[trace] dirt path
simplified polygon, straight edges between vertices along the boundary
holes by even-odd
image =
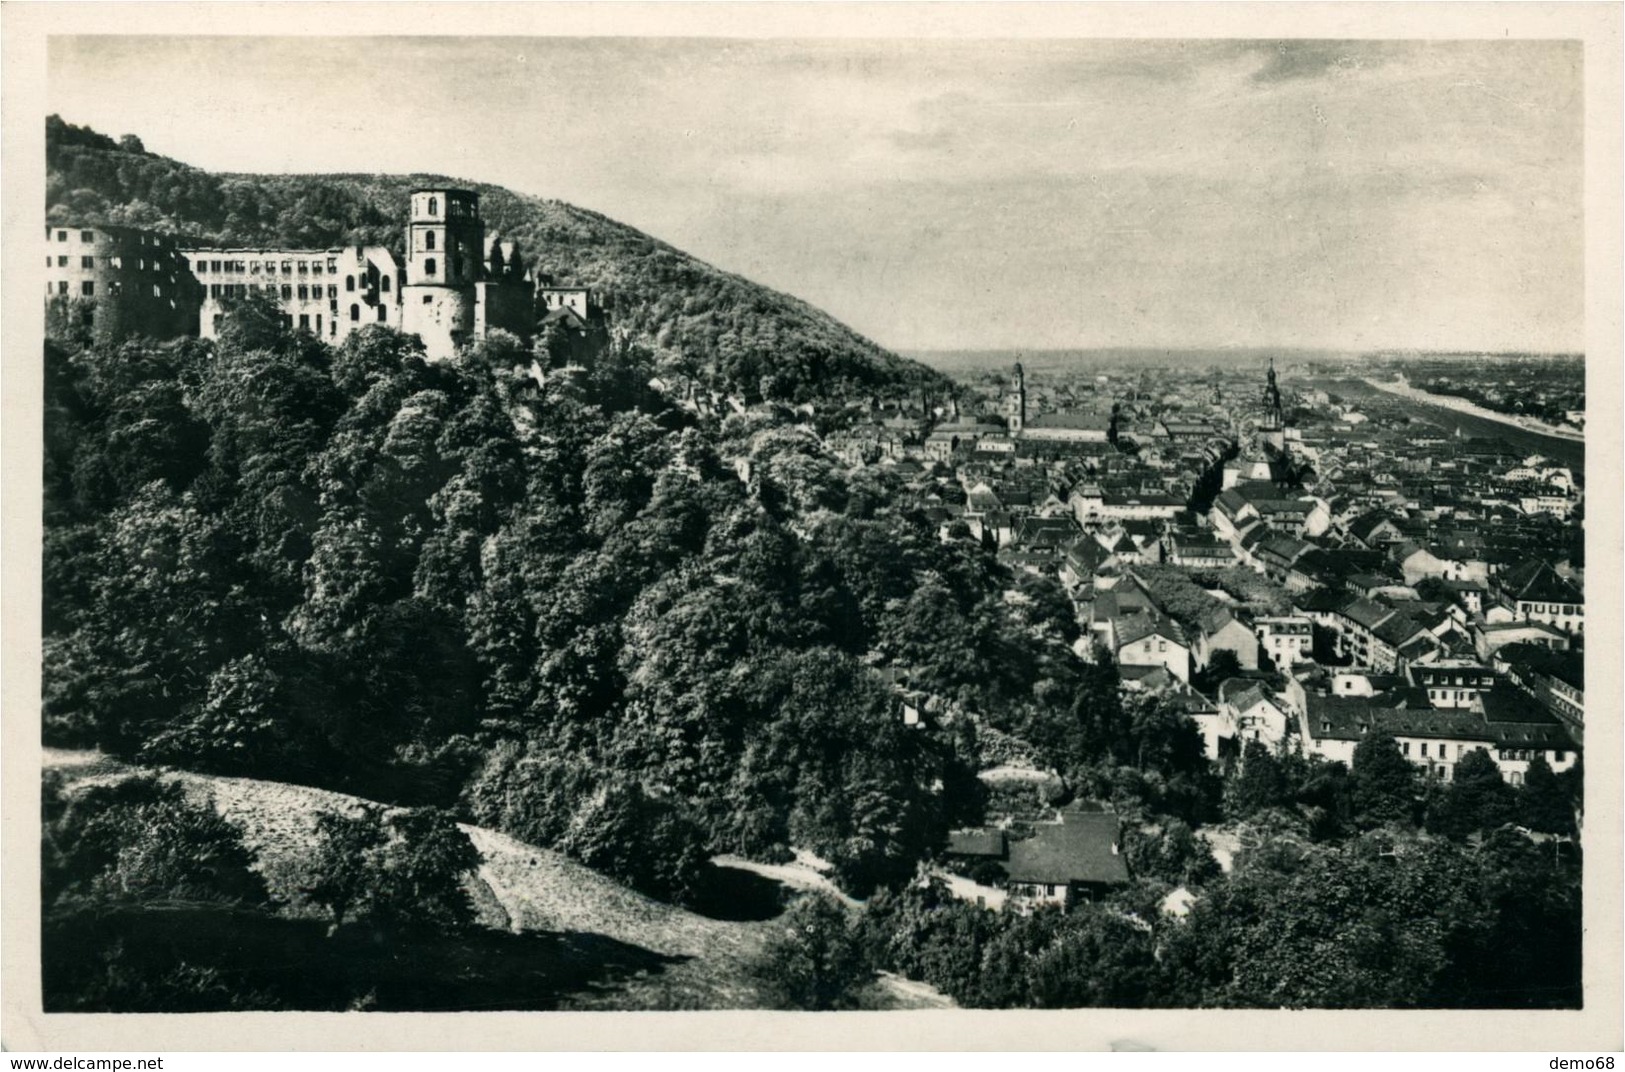
[[[747,871],[796,889],[817,891],[829,894],[851,908],[859,907],[862,903],[841,891],[816,864],[823,863],[809,853],[798,852],[795,862],[784,864],[766,864],[727,854],[713,857],[711,862],[718,866]]]
[[[933,871],[933,876],[942,879],[953,893],[961,899],[973,904],[980,900],[990,909],[1002,910],[1007,898],[1007,891],[977,883],[966,877],[941,870]]]
[[[929,984],[908,979],[889,972],[878,972],[877,981],[881,988],[889,994],[896,1003],[895,1007],[899,1009],[942,1009],[959,1007],[952,998]]]

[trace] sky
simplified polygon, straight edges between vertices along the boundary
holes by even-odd
[[[70,122],[141,137],[148,149],[215,172],[439,172],[573,203],[625,222],[720,267],[803,298],[892,349],[1170,347],[1579,351],[1584,348],[1582,46],[1564,41],[1398,42],[887,39],[133,37],[53,37],[48,48],[48,108]]]

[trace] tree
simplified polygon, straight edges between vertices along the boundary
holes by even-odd
[[[243,773],[256,770],[275,771],[285,762],[292,733],[283,720],[289,707],[280,676],[262,655],[252,654],[225,662],[211,674],[202,702],[190,706],[139,748],[139,755],[146,760],[184,764],[226,773]]]
[[[191,801],[181,785],[147,775],[73,790],[49,781],[45,790],[43,861],[44,904],[48,907],[88,902],[208,901],[265,906],[270,896],[238,829],[215,813],[210,800]]]
[[[1198,689],[1210,694],[1214,693],[1223,682],[1240,675],[1242,670],[1237,654],[1233,650],[1221,648],[1213,652],[1208,664],[1199,674],[1195,683]]]
[[[827,895],[815,893],[800,896],[777,922],[752,970],[765,1002],[772,1008],[814,1011],[849,1009],[856,1005],[856,991],[871,975],[845,907]]]
[[[1130,864],[1135,875],[1154,877],[1172,885],[1202,885],[1218,877],[1222,872],[1207,843],[1195,833],[1187,823],[1178,819],[1169,819],[1153,837],[1137,831],[1127,840]]]
[[[586,864],[646,894],[677,903],[693,903],[699,897],[707,866],[703,832],[673,799],[652,795],[641,783],[628,777],[617,777],[594,793],[578,810],[564,844],[565,850]]]
[[[1208,888],[1183,922],[1169,931],[1162,959],[1163,977],[1180,1003],[1232,1007],[1423,1007],[1462,1004],[1454,955],[1481,939],[1486,925],[1480,875],[1472,857],[1454,844],[1381,834],[1339,845],[1298,845],[1292,853],[1248,852],[1228,881]],[[1506,984],[1504,976],[1481,976],[1477,984],[1488,989]]]
[[[378,876],[378,852],[387,842],[388,836],[378,809],[363,805],[356,814],[325,810],[315,818],[316,842],[309,864],[314,879],[304,892],[310,899],[328,910],[332,917],[332,932],[341,927],[352,909],[361,907],[373,893]]]
[[[1415,802],[1415,770],[1401,754],[1393,736],[1383,733],[1366,736],[1356,745],[1350,779],[1350,797],[1355,820],[1360,827],[1367,828],[1392,822],[1407,823],[1414,822]]]
[[[1537,753],[1529,762],[1518,803],[1519,821],[1531,830],[1562,836],[1573,836],[1577,833],[1573,806],[1559,779],[1541,754]]]
[[[375,915],[396,925],[425,926],[451,931],[462,930],[474,922],[474,907],[463,880],[481,865],[481,855],[447,810],[435,808],[418,808],[393,813],[384,821],[392,837],[377,855],[371,901]]]
[[[1494,829],[1513,820],[1517,811],[1518,795],[1503,779],[1497,762],[1483,749],[1475,749],[1455,763],[1450,784],[1433,802],[1426,815],[1426,826],[1429,831],[1460,839],[1471,834]]]
[[[1281,805],[1286,800],[1286,786],[1279,763],[1268,747],[1254,738],[1247,741],[1242,754],[1240,769],[1233,782],[1229,801],[1231,814],[1244,818],[1263,810]]]

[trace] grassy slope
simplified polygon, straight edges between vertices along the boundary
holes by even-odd
[[[576,946],[586,949],[595,935],[652,952],[666,961],[659,969],[567,995],[561,1007],[576,1009],[746,1008],[759,1005],[754,991],[745,980],[744,963],[755,954],[770,923],[715,921],[645,897],[561,856],[485,828],[463,827],[485,858],[474,891],[483,925],[522,934],[563,933],[577,937]],[[245,841],[256,854],[273,893],[287,901],[286,915],[315,915],[297,890],[298,860],[312,843],[314,816],[321,810],[354,806],[358,798],[308,787],[249,779],[175,773],[191,789],[211,795],[218,811],[245,832]],[[84,778],[119,778],[130,769],[92,754],[47,750],[47,765]]]

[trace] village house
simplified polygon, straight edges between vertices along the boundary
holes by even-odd
[[[1092,901],[1129,882],[1129,872],[1122,852],[1121,823],[1116,814],[1085,811],[1072,807],[1061,810],[1061,823],[1034,824],[1032,837],[1008,842],[1007,887],[1011,907],[1020,910],[1051,903],[1066,908],[1078,903]]]
[[[1288,669],[1296,663],[1313,661],[1313,624],[1309,618],[1300,616],[1262,617],[1254,621],[1254,628],[1259,644],[1259,650],[1267,655],[1275,666],[1282,669]]]
[[[1182,682],[1189,682],[1191,661],[1190,644],[1178,623],[1160,615],[1141,615],[1121,620],[1115,628],[1115,657],[1121,666],[1160,666]]]
[[[1229,651],[1236,657],[1239,667],[1244,670],[1256,670],[1258,666],[1258,639],[1249,625],[1230,608],[1222,605],[1211,608],[1200,617],[1194,630],[1192,652],[1197,669],[1207,669],[1217,651]]]
[[[1492,622],[1512,620],[1545,623],[1565,633],[1582,633],[1584,628],[1584,598],[1577,586],[1559,574],[1549,563],[1539,560],[1530,560],[1494,578],[1495,602],[1486,612],[1486,618]]]
[[[1218,706],[1229,731],[1227,735],[1241,745],[1248,741],[1259,741],[1273,752],[1279,749],[1288,732],[1288,714],[1259,682],[1240,678],[1232,678],[1221,683],[1218,692]]]

